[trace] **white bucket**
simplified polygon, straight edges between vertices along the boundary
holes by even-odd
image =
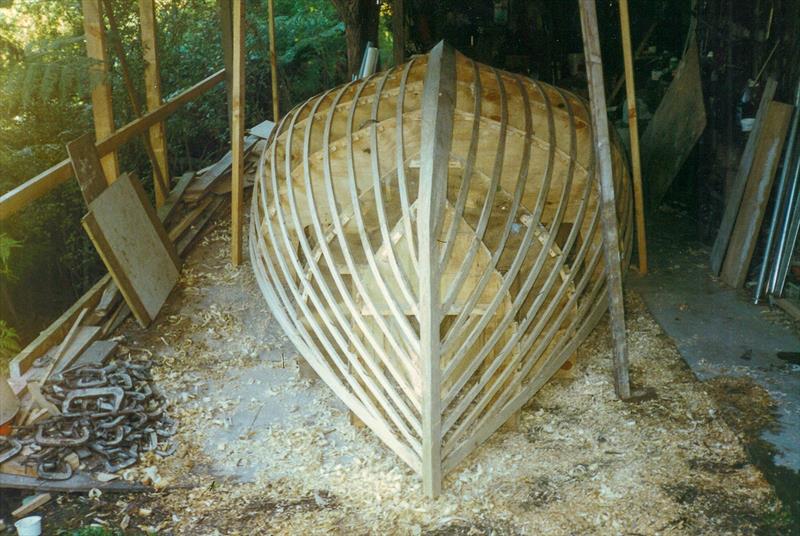
[[[16,529],[19,536],[40,536],[42,531],[41,524],[41,516],[29,516],[19,520],[15,524]]]

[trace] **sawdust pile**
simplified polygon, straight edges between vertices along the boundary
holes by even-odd
[[[153,355],[157,380],[173,400],[179,423],[179,453],[156,464],[163,486],[194,485],[191,489],[167,489],[148,498],[150,517],[130,522],[180,534],[331,534],[750,534],[770,527],[769,522],[780,506],[760,472],[750,464],[737,436],[717,413],[717,408],[634,294],[627,298],[633,381],[640,387],[655,389],[655,397],[635,404],[617,402],[612,385],[610,339],[603,322],[583,346],[571,377],[550,381],[523,411],[517,431],[500,431],[446,479],[442,496],[433,502],[423,498],[419,479],[368,431],[355,427],[334,395],[323,385],[299,378],[295,354],[264,306],[248,264],[236,270],[229,265],[224,223],[199,246],[185,267],[180,287],[156,326],[144,333],[129,325],[130,344]],[[286,379],[265,387],[260,397],[239,397],[228,372],[241,371],[241,382],[252,384],[270,368]],[[253,426],[257,419],[273,412],[286,413],[266,426]],[[238,430],[225,441],[213,441],[227,430]],[[241,413],[253,417],[249,424],[235,421]],[[299,405],[286,400],[307,400]]]

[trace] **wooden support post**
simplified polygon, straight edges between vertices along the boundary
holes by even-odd
[[[272,94],[273,116],[273,122],[277,124],[280,116],[279,99],[278,74],[277,69],[277,59],[275,35],[274,4],[274,0],[268,0],[268,11],[269,41],[270,39],[269,48]]]
[[[393,0],[392,5],[392,27],[393,49],[393,58],[395,66],[402,64],[405,60],[405,25],[404,0]]]
[[[231,179],[232,203],[231,215],[232,219],[232,232],[231,253],[232,263],[237,266],[241,263],[242,255],[243,202],[244,190],[244,153],[243,149],[244,137],[245,85],[244,18],[244,0],[233,0],[233,14],[232,27],[233,45],[232,49],[233,61],[231,132],[232,171]]]
[[[92,87],[92,106],[95,134],[98,140],[111,136],[115,129],[113,113],[111,84],[108,78],[108,60],[105,35],[102,20],[100,0],[82,0],[87,55],[93,62],[90,68],[90,80]],[[112,151],[101,158],[106,179],[110,185],[119,175],[119,164],[116,151]]]
[[[610,142],[597,18],[595,0],[579,0],[583,40],[589,91],[596,158],[600,185],[602,231],[605,257],[607,285],[611,330],[612,328],[615,386],[617,394],[622,400],[630,398],[630,389],[628,363],[628,351],[626,342],[620,247],[610,147]]]
[[[154,0],[139,0],[139,4],[141,32],[141,41],[143,50],[146,109],[151,112],[161,106],[162,102],[161,83],[157,36],[157,26]],[[162,178],[166,184],[162,183],[154,176],[156,206],[159,207],[163,205],[169,192],[170,183],[168,166],[165,127],[164,123],[160,122],[150,128],[149,133],[150,143]]]
[[[639,140],[637,107],[636,98],[633,58],[631,47],[631,41],[628,0],[619,0],[620,19],[627,97],[628,117],[635,210],[636,214],[636,230],[639,271],[640,275],[645,275],[648,271],[645,221]]]
[[[219,0],[219,10],[221,30],[221,42],[223,53],[223,60],[225,71],[229,126],[232,118],[232,92],[233,70],[233,54],[232,47],[233,43],[232,28],[232,0]]]

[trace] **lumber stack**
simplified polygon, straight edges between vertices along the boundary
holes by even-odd
[[[736,175],[727,196],[724,213],[711,255],[711,267],[714,274],[718,274],[723,282],[735,289],[745,285],[762,228],[768,204],[771,198],[777,170],[783,168],[784,180],[793,161],[793,136],[785,152],[784,147],[795,110],[794,106],[774,100],[778,82],[770,78],[765,85],[753,128],[748,137]],[[776,199],[773,204],[775,208],[769,232],[774,233],[778,215],[783,199]],[[768,264],[772,237],[769,237],[761,262]],[[760,299],[765,268],[759,276],[756,293],[756,300]],[[787,184],[781,184],[776,197],[782,197]]]

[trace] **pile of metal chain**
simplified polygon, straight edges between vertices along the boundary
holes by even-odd
[[[104,367],[86,365],[72,368],[54,376],[41,388],[45,398],[60,409],[61,415],[53,416],[32,426],[16,428],[14,439],[23,446],[29,445],[32,452],[27,458],[26,464],[35,464],[39,478],[51,480],[65,480],[72,476],[76,458],[86,470],[113,473],[136,464],[141,452],[154,451],[157,455],[168,456],[175,452],[176,446],[172,439],[177,423],[166,415],[167,401],[152,379],[150,365],[117,361]]]

